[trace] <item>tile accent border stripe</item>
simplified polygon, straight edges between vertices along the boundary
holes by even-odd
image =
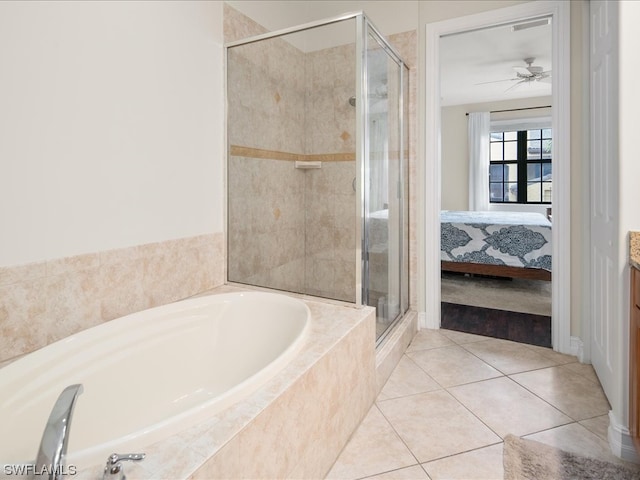
[[[265,159],[292,161],[323,161],[327,162],[350,161],[355,161],[355,152],[339,153],[313,154],[308,155],[254,148],[235,145],[230,145],[230,155],[243,157]]]

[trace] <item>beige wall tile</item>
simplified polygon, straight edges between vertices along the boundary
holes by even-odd
[[[46,278],[38,278],[37,279],[0,287],[0,360],[7,360],[19,355],[35,350],[47,344],[48,333],[40,325],[46,325]]]
[[[46,262],[39,262],[21,265],[6,267],[0,267],[0,287],[37,279],[46,276]]]
[[[0,362],[24,354],[103,322],[150,307],[188,297],[222,284],[224,280],[224,233],[217,233],[53,260],[39,264],[3,268],[3,278],[15,282],[0,288]]]
[[[144,259],[137,259],[132,260],[106,264],[100,270],[102,278],[102,293],[100,303],[101,317],[102,321],[106,321],[148,308],[152,306],[145,294],[144,281]]]
[[[49,261],[46,262],[46,272],[47,276],[62,275],[67,273],[71,273],[98,267],[100,264],[100,254],[92,253],[90,254],[86,254],[62,258]]]
[[[48,332],[47,343],[59,340],[79,331],[101,323],[100,300],[100,295],[102,291],[102,285],[99,266],[90,269],[47,277],[46,288],[46,323],[38,327]]]

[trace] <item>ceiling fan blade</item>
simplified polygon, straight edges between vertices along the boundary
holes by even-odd
[[[529,81],[528,79],[523,79],[521,80],[507,89],[506,91],[505,89],[505,93],[511,90],[512,90],[520,85]]]
[[[546,76],[541,78],[538,80],[547,83],[552,83],[552,80],[550,76]]]
[[[473,85],[479,85],[495,83],[511,81],[520,80],[519,78],[513,78],[509,79],[506,79],[493,81],[483,82],[477,83]]]
[[[533,74],[532,73],[528,68],[519,66],[514,66],[513,68],[516,73],[523,76],[530,76]]]

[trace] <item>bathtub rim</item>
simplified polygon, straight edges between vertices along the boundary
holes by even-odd
[[[302,299],[310,307],[312,315],[312,326],[305,347],[287,366],[265,385],[240,404],[234,405],[222,415],[218,415],[173,437],[158,442],[149,447],[145,461],[127,465],[128,472],[134,478],[157,478],[188,479],[216,455],[225,451],[231,442],[245,431],[260,414],[267,409],[295,383],[309,371],[321,362],[325,355],[337,345],[345,337],[364,322],[370,322],[372,345],[375,337],[375,308],[366,306],[359,307],[352,304],[339,305],[339,301],[328,301],[322,298],[292,294],[291,296]],[[224,284],[197,295],[201,296],[213,293],[260,291],[289,295],[284,292],[239,284]],[[97,465],[78,472],[74,480],[94,480],[102,474],[103,465]],[[331,319],[331,330],[325,330],[326,319],[322,318],[328,314],[333,316],[346,315],[338,321]],[[176,448],[180,448],[186,455],[180,459],[175,458]]]
[[[211,300],[216,300],[220,303],[228,299],[232,301],[249,297],[263,298],[283,302],[302,309],[306,316],[303,328],[292,343],[270,362],[222,394],[161,421],[150,425],[129,435],[75,452],[70,451],[67,456],[67,463],[80,465],[80,470],[85,470],[104,461],[109,454],[97,453],[111,447],[115,451],[122,451],[121,445],[127,450],[129,443],[146,434],[146,430],[151,427],[169,430],[153,440],[144,441],[145,447],[173,437],[192,428],[206,417],[216,416],[237,403],[236,396],[241,394],[245,398],[259,390],[292,361],[309,340],[312,321],[311,311],[304,301],[282,294],[272,292],[240,291],[219,291],[215,289],[196,296],[132,313],[78,332],[25,355],[6,365],[0,367],[0,385],[19,381],[27,373],[43,366],[43,357],[61,355],[71,343],[75,351],[83,347],[82,341],[86,339],[91,343],[96,330],[104,330],[109,333],[118,335],[120,329],[133,320],[142,323],[158,317],[158,313],[173,323],[177,320],[171,316],[190,309],[208,305]],[[0,458],[0,464],[29,464],[34,460],[10,462]],[[207,411],[214,402],[221,405],[213,412]],[[14,402],[13,398],[21,396],[16,394],[11,396],[4,402]],[[190,420],[182,425],[181,418]],[[171,331],[164,325],[162,331]],[[87,456],[96,460],[87,461]],[[69,435],[73,436],[73,426]],[[38,449],[34,449],[34,459]]]

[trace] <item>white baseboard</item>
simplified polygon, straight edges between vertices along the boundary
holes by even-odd
[[[426,328],[426,316],[425,312],[418,312],[417,324],[418,330],[425,328]]]
[[[441,327],[438,323],[439,318],[434,318],[436,317],[429,318],[425,312],[418,312],[418,323],[419,329],[427,328],[428,329],[438,329]]]
[[[608,436],[609,444],[613,454],[626,461],[640,464],[640,456],[636,451],[631,437],[628,428],[620,424],[615,417],[615,416],[611,410],[609,413],[609,421]]]
[[[576,356],[580,363],[584,363],[584,345],[581,339],[578,337],[570,336],[570,354]]]

